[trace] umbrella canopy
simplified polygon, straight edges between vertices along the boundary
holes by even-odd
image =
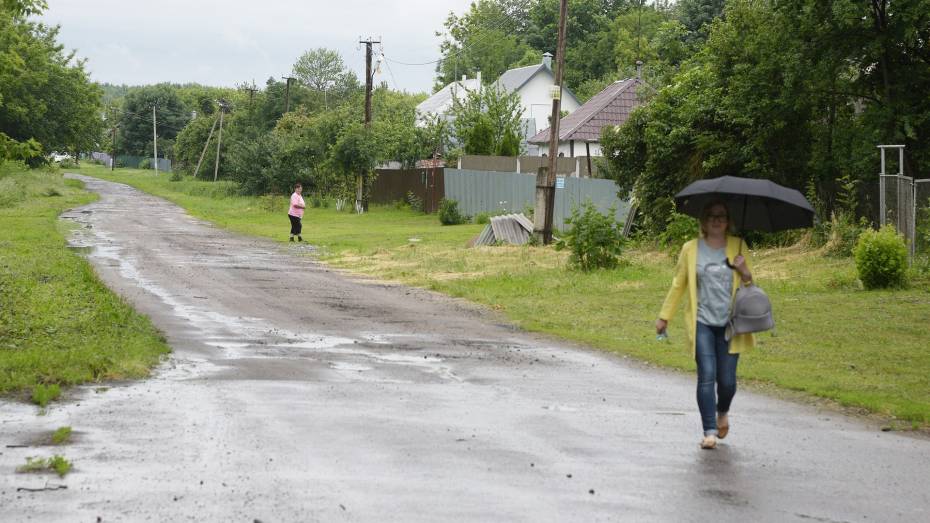
[[[724,176],[716,178],[696,181],[689,185],[675,196],[676,207],[679,212],[698,218],[707,203],[716,199],[721,199],[727,204],[731,222],[739,226],[740,230],[754,230],[770,232],[813,226],[814,209],[799,191],[784,187],[768,180]]]

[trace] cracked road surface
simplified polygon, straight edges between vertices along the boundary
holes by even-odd
[[[155,322],[175,351],[150,379],[138,382],[78,387],[42,417],[32,405],[0,401],[0,521],[377,521],[930,521],[930,441],[882,431],[869,422],[744,391],[735,398],[730,436],[714,451],[699,450],[700,429],[692,376],[653,369],[627,360],[521,332],[479,308],[425,291],[352,279],[302,255],[299,247],[235,235],[188,216],[177,206],[122,185],[76,175],[102,198],[65,215],[83,226],[73,235],[105,282]],[[49,456],[58,451],[74,462],[74,471],[64,478],[12,473],[29,456]],[[75,428],[74,443],[62,448],[32,446],[39,436],[64,424]],[[18,489],[59,486],[67,489],[32,492]]]

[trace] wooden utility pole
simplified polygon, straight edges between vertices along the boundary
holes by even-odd
[[[290,112],[289,111],[289,94],[291,81],[295,79],[294,77],[283,77],[286,81],[286,100],[285,109],[284,113]]]
[[[567,0],[560,0],[560,9],[556,58],[555,83],[552,88],[553,97],[550,127],[548,169],[540,168],[537,177],[537,194],[534,216],[534,233],[541,237],[544,244],[550,244],[552,240],[553,217],[555,194],[555,185],[557,170],[560,115],[560,104],[563,76],[566,34]]]
[[[216,117],[212,125],[203,149],[199,159],[193,176],[196,179],[198,175],[199,169],[201,165],[214,131],[220,118],[222,113]]]
[[[153,160],[154,172],[156,176],[158,173],[157,140],[156,112],[156,111],[157,101],[153,104],[152,112],[153,114],[153,154],[154,158]]]
[[[225,101],[221,101],[220,104],[219,130],[218,135],[218,140],[216,156],[214,176],[214,182],[217,181],[218,173],[218,169],[220,161],[220,155],[222,135],[223,122],[223,118],[227,108]]]
[[[373,83],[372,58],[372,44],[380,44],[380,40],[376,41],[369,38],[368,40],[360,40],[366,47],[366,80],[365,103],[365,111],[364,124],[366,129],[370,129],[371,123],[371,106]],[[367,172],[363,170],[360,174],[357,191],[357,204],[364,212],[368,212],[368,200],[366,188],[367,182]]]

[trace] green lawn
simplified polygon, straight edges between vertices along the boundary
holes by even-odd
[[[542,332],[669,367],[692,370],[694,364],[685,346],[680,316],[670,325],[671,344],[656,342],[653,327],[655,317],[670,281],[674,260],[662,253],[639,251],[628,252],[629,265],[618,269],[584,274],[566,269],[566,255],[545,247],[485,247],[468,249],[464,244],[484,226],[440,227],[437,218],[388,207],[374,207],[370,213],[360,216],[331,209],[309,209],[305,217],[305,237],[320,248],[327,263],[359,273],[428,288],[491,306],[527,330]],[[853,260],[822,257],[821,253],[796,247],[752,253],[757,281],[772,297],[778,325],[776,335],[761,334],[758,348],[741,359],[740,377],[833,400],[843,405],[862,408],[918,426],[930,425],[930,282],[916,280],[907,291],[862,291],[857,283]],[[82,172],[128,183],[171,200],[188,209],[190,213],[236,231],[285,241],[287,237],[286,198],[266,199],[227,196],[230,186],[205,182],[170,182],[165,174],[157,178],[146,172],[85,167]]]
[[[64,210],[91,202],[96,197],[83,190],[79,182],[64,179],[60,173],[29,171],[8,163],[0,166],[0,394],[17,393],[23,396],[38,384],[73,384],[90,381],[143,377],[169,349],[160,335],[146,318],[136,313],[101,283],[88,263],[80,256],[68,249],[65,238],[69,224],[57,218]]]

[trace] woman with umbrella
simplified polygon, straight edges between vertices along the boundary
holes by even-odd
[[[730,306],[738,285],[752,283],[752,275],[746,258],[739,253],[741,239],[728,234],[731,222],[729,212],[723,199],[714,199],[705,204],[700,217],[700,236],[683,245],[678,261],[675,276],[656,323],[656,329],[659,334],[664,334],[681,298],[687,290],[689,297],[685,317],[692,349],[697,365],[697,401],[701,416],[704,434],[701,447],[705,449],[714,449],[718,438],[725,438],[729,429],[728,411],[736,390],[736,370],[740,352],[753,344],[752,334],[741,335],[727,341],[725,330],[730,317]],[[734,259],[731,271],[727,259]]]
[[[669,322],[686,290],[688,295],[685,318],[690,344],[697,366],[697,400],[703,427],[702,449],[712,449],[729,431],[728,411],[736,391],[736,370],[740,353],[754,346],[753,329],[734,329],[738,317],[732,318],[732,308],[738,288],[752,284],[752,274],[748,261],[742,254],[742,239],[731,234],[732,221],[730,210],[738,209],[740,229],[775,231],[812,225],[813,209],[799,192],[777,185],[770,181],[726,176],[695,182],[676,195],[676,205],[679,211],[700,218],[700,236],[682,246],[672,284],[656,322],[657,333],[664,336]]]

